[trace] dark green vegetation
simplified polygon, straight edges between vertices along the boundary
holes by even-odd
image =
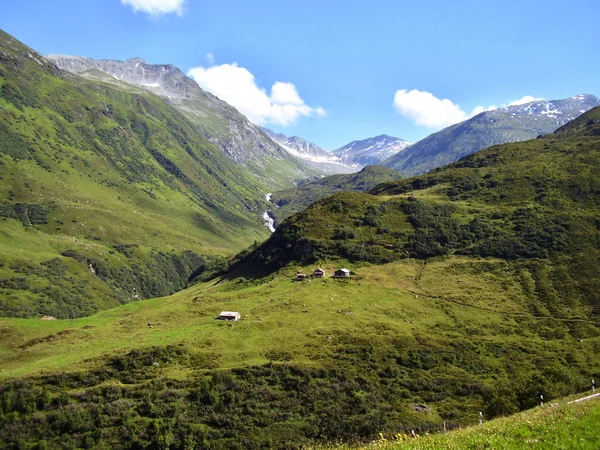
[[[269,186],[236,165],[179,111],[151,93],[87,80],[59,70],[35,52],[4,33],[0,33],[0,315],[22,317],[50,314],[60,318],[77,317],[137,299],[167,295],[186,286],[189,278],[200,275],[202,266],[209,272],[220,265],[222,256],[236,252],[267,234],[260,217],[266,203],[260,199]]]
[[[344,192],[353,191],[364,192],[369,190],[378,184],[403,178],[397,171],[381,166],[366,166],[359,172],[352,174],[342,174],[301,181],[296,188],[276,192],[272,194],[271,200],[277,207],[272,209],[272,215],[278,224],[291,215],[305,209],[316,201],[329,196],[337,192]]]
[[[592,95],[579,95],[564,100],[538,101],[528,104],[511,106],[481,113],[472,118],[432,134],[411,146],[407,150],[385,160],[382,164],[395,169],[408,176],[420,174],[456,161],[465,156],[497,144],[522,141],[553,132],[562,124],[577,117],[583,112],[600,105],[600,100]]]
[[[241,258],[229,276],[201,283],[166,298],[135,302],[81,319],[44,322],[33,319],[0,319],[0,362],[5,380],[0,393],[3,447],[32,448],[43,439],[48,447],[131,448],[292,448],[316,442],[367,440],[414,429],[419,433],[475,423],[481,410],[487,419],[535,406],[541,393],[549,402],[558,397],[588,389],[590,380],[600,376],[600,266],[600,180],[600,109],[594,109],[553,135],[522,143],[496,146],[424,176],[381,184],[369,193],[338,193],[287,219],[267,242]],[[345,265],[357,275],[348,280],[293,281],[297,269],[309,272],[318,265],[328,272]],[[214,320],[221,310],[239,311],[244,319],[234,324]]]

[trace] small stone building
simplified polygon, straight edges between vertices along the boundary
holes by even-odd
[[[235,321],[239,321],[241,318],[241,316],[239,312],[234,312],[224,311],[220,313],[219,318],[221,320]]]

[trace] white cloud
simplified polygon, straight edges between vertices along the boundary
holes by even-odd
[[[185,0],[121,0],[121,3],[126,6],[131,6],[135,12],[141,12],[146,13],[152,17],[158,17],[166,14],[175,13],[180,16],[183,15]]]
[[[215,64],[215,59],[214,55],[210,52],[209,52],[205,54],[205,57],[209,65],[211,66]]]
[[[234,63],[208,67],[198,67],[190,69],[188,73],[200,86],[235,107],[253,122],[262,125],[269,123],[274,123],[286,126],[292,123],[302,116],[324,116],[327,112],[321,107],[313,107],[306,105],[293,83],[287,82],[274,82],[269,95],[265,89],[258,86],[254,76],[250,71]]]
[[[526,95],[519,99],[511,102],[506,106],[513,106],[528,103],[539,100],[545,100],[542,98],[537,98],[532,96]]]
[[[434,128],[442,128],[465,120],[470,117],[467,113],[462,110],[460,106],[447,99],[439,99],[429,92],[416,90],[416,89],[410,91],[403,89],[396,92],[394,99],[394,106],[399,113],[413,121],[418,125]],[[478,106],[475,110],[480,112],[485,109]]]
[[[398,113],[411,120],[415,123],[426,127],[440,129],[461,122],[485,111],[490,111],[498,108],[493,105],[487,107],[477,106],[469,113],[465,111],[457,104],[448,99],[439,99],[429,92],[416,90],[409,91],[404,89],[396,91],[394,99],[394,106]],[[505,106],[510,106],[522,104],[541,99],[530,96],[525,96],[520,99],[514,101]]]

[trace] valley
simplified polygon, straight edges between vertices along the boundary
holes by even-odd
[[[484,413],[486,420],[534,408],[542,395],[547,402],[589,390],[589,380],[600,376],[600,100],[588,94],[551,102],[541,100],[485,112],[433,134],[414,144],[386,135],[355,141],[331,153],[297,136],[289,137],[255,124],[173,66],[150,64],[140,58],[118,61],[56,55],[47,58],[0,31],[0,430],[0,448],[292,449],[354,445],[386,446],[382,436],[436,433],[473,424]],[[241,320],[218,320],[223,311],[238,313]],[[481,439],[457,437],[457,449]],[[535,410],[532,414],[545,426],[551,419]],[[326,273],[322,279],[311,275],[318,267]],[[332,276],[345,267],[349,277]],[[432,438],[430,449],[444,441]]]

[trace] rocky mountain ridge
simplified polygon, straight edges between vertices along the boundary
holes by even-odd
[[[340,159],[331,153],[323,149],[315,144],[297,136],[293,136],[289,137],[281,133],[276,133],[268,128],[262,128],[272,139],[293,156],[300,159],[305,163],[313,166],[321,170],[325,173],[329,174],[352,173],[356,171],[356,167],[349,165],[343,164]]]
[[[468,120],[451,126],[430,135],[414,144],[405,151],[390,157],[383,162],[385,166],[393,168],[408,176],[419,174],[456,161],[465,156],[493,145],[530,139],[553,132],[558,128],[594,107],[600,105],[600,99],[588,94],[580,94],[567,99],[547,101],[539,100],[525,104],[511,106],[481,113]]]
[[[125,83],[157,94],[184,113],[192,122],[201,127],[206,138],[221,149],[230,159],[243,166],[256,176],[272,184],[272,188],[289,186],[290,182],[319,174],[319,170],[314,167],[309,167],[273,141],[260,127],[252,123],[232,106],[200,88],[197,83],[176,67],[168,64],[150,64],[139,58],[133,58],[125,61],[109,60],[96,60],[84,57],[63,55],[50,55],[45,57],[60,68],[87,78],[121,85]]]

